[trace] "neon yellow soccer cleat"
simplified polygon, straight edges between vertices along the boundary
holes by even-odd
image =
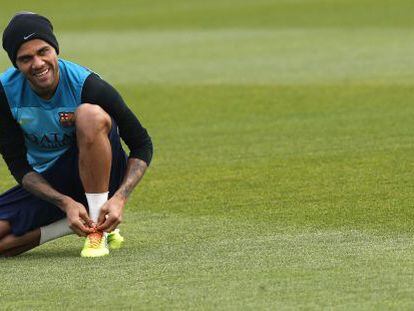
[[[120,231],[119,229],[115,229],[115,230],[109,233],[108,232],[107,238],[108,244],[110,249],[119,249],[121,248],[124,241],[124,237],[121,236]]]
[[[99,257],[104,256],[109,254],[109,250],[107,244],[107,242],[105,236],[102,232],[96,232],[88,235],[86,238],[84,246],[81,252],[81,256],[84,257]]]

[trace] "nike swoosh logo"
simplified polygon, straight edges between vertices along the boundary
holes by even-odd
[[[23,37],[24,40],[26,40],[33,36],[34,34],[35,36],[35,33],[31,33],[33,34],[30,34],[26,36]]]

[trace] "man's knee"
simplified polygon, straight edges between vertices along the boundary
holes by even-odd
[[[111,128],[111,118],[100,106],[86,103],[81,105],[76,109],[75,114],[75,120],[76,132],[78,139],[82,139],[87,143],[93,143],[96,136],[103,133],[106,135],[108,134]]]

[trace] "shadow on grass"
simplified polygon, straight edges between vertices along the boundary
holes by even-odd
[[[48,258],[67,258],[80,257],[80,250],[78,249],[73,249],[66,248],[62,249],[47,249],[31,251],[26,253],[21,254],[15,257],[11,257],[10,259],[14,259],[23,258],[26,260],[30,260],[32,259],[34,260]]]

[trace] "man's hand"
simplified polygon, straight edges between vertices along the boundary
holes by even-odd
[[[132,191],[144,175],[147,165],[145,161],[135,158],[129,158],[127,163],[127,167],[124,179],[120,187],[116,192],[113,197],[109,200],[101,207],[100,214],[98,220],[97,230],[102,231],[110,232],[114,230],[120,224],[122,220],[123,210],[129,196]]]
[[[94,231],[92,222],[89,217],[85,207],[80,203],[54,189],[40,173],[32,171],[23,176],[22,185],[25,189],[41,199],[49,202],[58,207],[66,213],[69,226],[74,232],[80,236],[85,236]]]
[[[100,210],[100,214],[98,220],[97,230],[102,231],[110,232],[114,230],[120,224],[122,220],[123,210],[125,204],[124,200],[117,196],[114,196],[109,200],[102,206]]]
[[[77,202],[70,198],[66,204],[65,209],[69,226],[78,236],[85,236],[95,231],[92,220],[89,218],[88,213],[85,207],[81,203]]]

